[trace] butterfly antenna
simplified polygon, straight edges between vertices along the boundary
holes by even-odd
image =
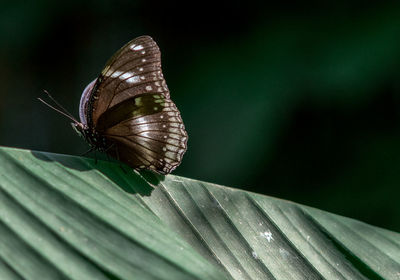
[[[71,113],[67,110],[54,98],[53,97],[48,91],[44,89],[43,91],[44,91],[47,95],[61,110],[72,118],[74,119]]]
[[[65,116],[71,120],[76,123],[78,123],[78,121],[66,110],[57,102],[55,100],[45,89],[44,91],[51,99],[60,109],[57,108],[44,101],[43,99],[38,97],[38,100],[47,106]]]

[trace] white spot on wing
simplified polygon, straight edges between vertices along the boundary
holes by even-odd
[[[172,133],[168,135],[169,137],[174,139],[179,140],[181,139],[181,136],[180,136]]]
[[[179,141],[177,139],[169,138],[166,142],[173,145],[177,145],[175,146],[179,145]]]
[[[148,91],[151,91],[152,89],[152,87],[150,86],[146,86],[146,88],[144,88]]]
[[[175,153],[171,152],[172,151],[167,151],[165,154],[166,157],[169,158],[175,158]]]
[[[144,47],[141,45],[132,45],[131,48],[132,50],[137,51],[142,50]]]
[[[140,80],[139,76],[134,76],[126,80],[126,82],[131,83],[138,83]]]
[[[106,76],[110,76],[110,73],[111,75],[111,77],[114,78],[119,76],[124,73],[120,71],[116,71],[112,73],[112,74],[109,72],[106,73]]]
[[[179,148],[173,145],[166,145],[166,146],[169,151],[178,152],[178,150]]]
[[[118,77],[122,80],[123,80],[127,79],[133,76],[134,73],[127,72],[122,75]]]
[[[105,76],[108,76],[112,78],[117,78],[117,77],[122,80],[126,80],[129,83],[135,83],[139,82],[139,76],[135,76],[135,72],[130,72],[114,71],[111,70],[106,73],[105,72]]]

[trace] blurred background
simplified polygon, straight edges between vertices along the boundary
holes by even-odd
[[[66,154],[79,155],[88,150],[87,144],[75,134],[66,118],[47,108],[35,99],[46,89],[77,117],[80,94],[87,84],[99,74],[108,58],[129,40],[144,34],[151,35],[158,43],[162,52],[163,69],[172,97],[182,114],[189,135],[188,150],[175,174],[238,188],[290,200],[400,232],[400,78],[400,1],[376,1],[370,4],[363,1],[292,1],[236,1],[164,2],[119,0],[113,1],[41,1],[6,1],[0,11],[0,145]]]

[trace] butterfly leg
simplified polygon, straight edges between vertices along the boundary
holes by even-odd
[[[91,147],[91,148],[82,154],[80,155],[83,156],[84,156],[94,151],[94,154],[95,164],[97,164],[97,156],[95,147]]]
[[[91,148],[79,156],[85,156],[95,150],[94,146],[93,148],[92,146]]]

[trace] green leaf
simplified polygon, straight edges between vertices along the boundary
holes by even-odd
[[[395,233],[360,222],[287,201],[171,175],[165,177],[146,173],[140,174],[126,170],[117,163],[100,161],[96,164],[92,159],[6,148],[0,148],[0,279],[279,279],[400,279],[400,235]]]

